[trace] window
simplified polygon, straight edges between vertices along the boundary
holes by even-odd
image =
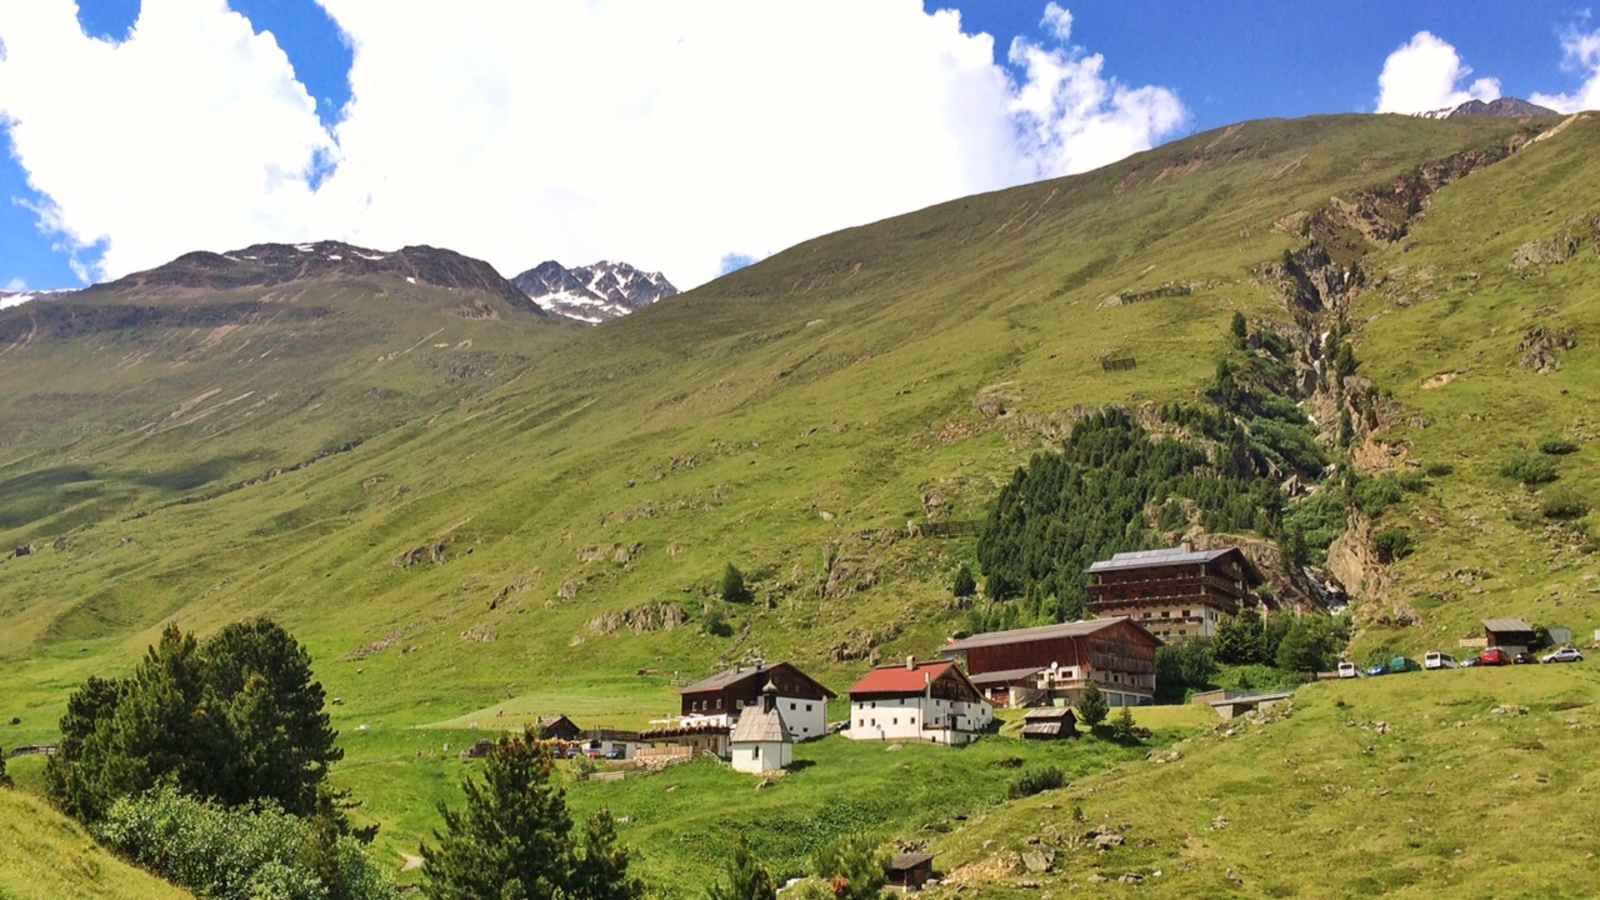
[[[865,726],[866,722],[864,718],[858,718],[858,726],[863,727]]]
[[[805,711],[809,712],[813,710],[813,704],[807,703],[805,706]]]
[[[897,725],[898,725],[898,717],[894,717],[892,720],[892,724]]]
[[[751,747],[751,756],[752,760],[759,760],[760,756],[760,749],[759,745]]]

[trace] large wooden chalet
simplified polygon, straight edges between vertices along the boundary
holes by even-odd
[[[1155,654],[1162,641],[1128,617],[1118,617],[978,634],[952,641],[940,652],[944,657],[962,662],[972,682],[991,703],[1004,706],[1034,706],[1059,700],[1075,703],[1092,680],[1113,707],[1151,704],[1156,687]]]
[[[681,688],[681,717],[684,725],[732,727],[744,709],[760,706],[763,689],[770,683],[774,686],[777,697],[777,710],[790,734],[799,742],[822,736],[826,730],[826,705],[836,694],[789,663],[781,662],[770,666],[759,663],[723,671]]]
[[[1088,611],[1098,617],[1122,616],[1130,618],[1162,640],[1213,637],[1222,619],[1259,604],[1252,592],[1263,580],[1258,570],[1238,548],[1199,550],[1183,547],[1115,554],[1112,559],[1096,562],[1087,570],[1090,577]]]

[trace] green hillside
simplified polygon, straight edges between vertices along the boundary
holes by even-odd
[[[1363,381],[1307,391],[1306,407],[1335,444],[1339,403],[1355,405],[1355,468],[1435,472],[1330,550],[1330,565],[1356,592],[1357,650],[1450,646],[1486,615],[1521,615],[1586,634],[1600,625],[1590,514],[1548,519],[1542,509],[1552,487],[1600,500],[1593,455],[1600,238],[1583,229],[1600,211],[1600,119],[1581,119],[1532,144],[1556,123],[1352,116],[1247,123],[1185,140],[1087,174],[964,199],[815,239],[685,295],[590,331],[368,304],[348,281],[328,284],[384,329],[357,341],[326,319],[315,354],[247,385],[233,361],[202,359],[193,380],[136,391],[96,359],[124,358],[101,338],[38,339],[0,359],[0,432],[28,431],[0,471],[0,547],[31,543],[34,552],[0,562],[0,659],[2,743],[50,741],[68,691],[90,673],[125,670],[168,620],[202,632],[253,612],[276,616],[311,648],[348,753],[334,779],[356,789],[390,853],[410,852],[435,821],[431,801],[455,796],[455,769],[421,764],[419,755],[534,714],[564,712],[587,725],[636,725],[675,708],[674,682],[739,657],[792,658],[840,689],[876,655],[928,654],[965,620],[947,587],[956,566],[977,556],[969,530],[908,529],[908,523],[980,521],[1015,468],[1060,441],[1083,411],[1114,403],[1143,411],[1198,398],[1229,348],[1233,313],[1308,341],[1345,314]],[[251,390],[282,393],[312,381],[336,404],[306,395],[291,414],[245,418],[248,400],[181,428],[138,433],[149,422],[187,422],[181,404],[220,386],[195,411]],[[1552,457],[1560,480],[1533,493],[1499,473],[1513,451],[1554,437],[1574,440],[1577,452]],[[1576,341],[1547,375],[1520,366],[1519,342],[1538,324]],[[468,340],[497,354],[466,387],[451,380],[448,354]],[[1312,310],[1294,288],[1357,266],[1360,291],[1327,293]],[[713,588],[727,561],[745,570],[755,602],[722,605]],[[1390,565],[1377,562],[1372,534],[1404,527],[1416,552]],[[1476,153],[1470,175],[1431,180],[1429,163]],[[168,329],[168,373],[204,337]],[[1512,268],[1523,246],[1561,238],[1544,260]],[[713,608],[731,624],[731,636],[707,635],[699,625]],[[1134,369],[1106,370],[1106,357],[1136,359]]]
[[[66,897],[111,900],[141,900],[161,898],[188,898],[189,894],[126,863],[93,842],[82,826],[55,811],[44,801],[19,791],[0,788],[0,898],[7,900],[54,900]]]

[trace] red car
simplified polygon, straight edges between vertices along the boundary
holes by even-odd
[[[1511,656],[1499,647],[1490,647],[1478,656],[1478,665],[1483,666],[1506,666],[1512,663]]]

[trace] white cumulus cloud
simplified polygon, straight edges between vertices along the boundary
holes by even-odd
[[[1183,128],[1188,112],[1170,88],[1130,85],[1112,77],[1102,56],[1071,45],[1072,15],[1054,2],[1044,5],[1037,35],[1014,40],[1003,65],[988,34],[966,32],[956,11],[925,12],[921,0],[710,0],[689,4],[595,0],[467,0],[449,7],[376,0],[319,0],[352,46],[351,99],[331,130],[318,124],[313,103],[275,42],[217,0],[146,0],[130,38],[119,45],[83,36],[69,0],[0,1],[0,111],[31,185],[45,198],[40,226],[63,236],[98,277],[113,277],[195,248],[226,249],[256,241],[336,237],[382,248],[428,242],[486,258],[508,276],[547,257],[574,263],[620,257],[691,286],[717,276],[727,259],[758,259],[806,238],[969,193],[1092,168],[1153,145]]]
[[[1600,29],[1585,32],[1575,27],[1569,28],[1562,38],[1562,46],[1564,57],[1563,67],[1581,73],[1585,78],[1583,84],[1574,92],[1552,94],[1536,93],[1530,98],[1532,102],[1566,113],[1588,110],[1600,109]]]
[[[1428,31],[1419,31],[1407,42],[1388,55],[1380,75],[1376,111],[1382,113],[1399,113],[1412,114],[1453,107],[1474,99],[1489,101],[1501,97],[1501,84],[1496,78],[1480,78],[1463,87],[1473,70],[1463,62],[1455,47]]]

